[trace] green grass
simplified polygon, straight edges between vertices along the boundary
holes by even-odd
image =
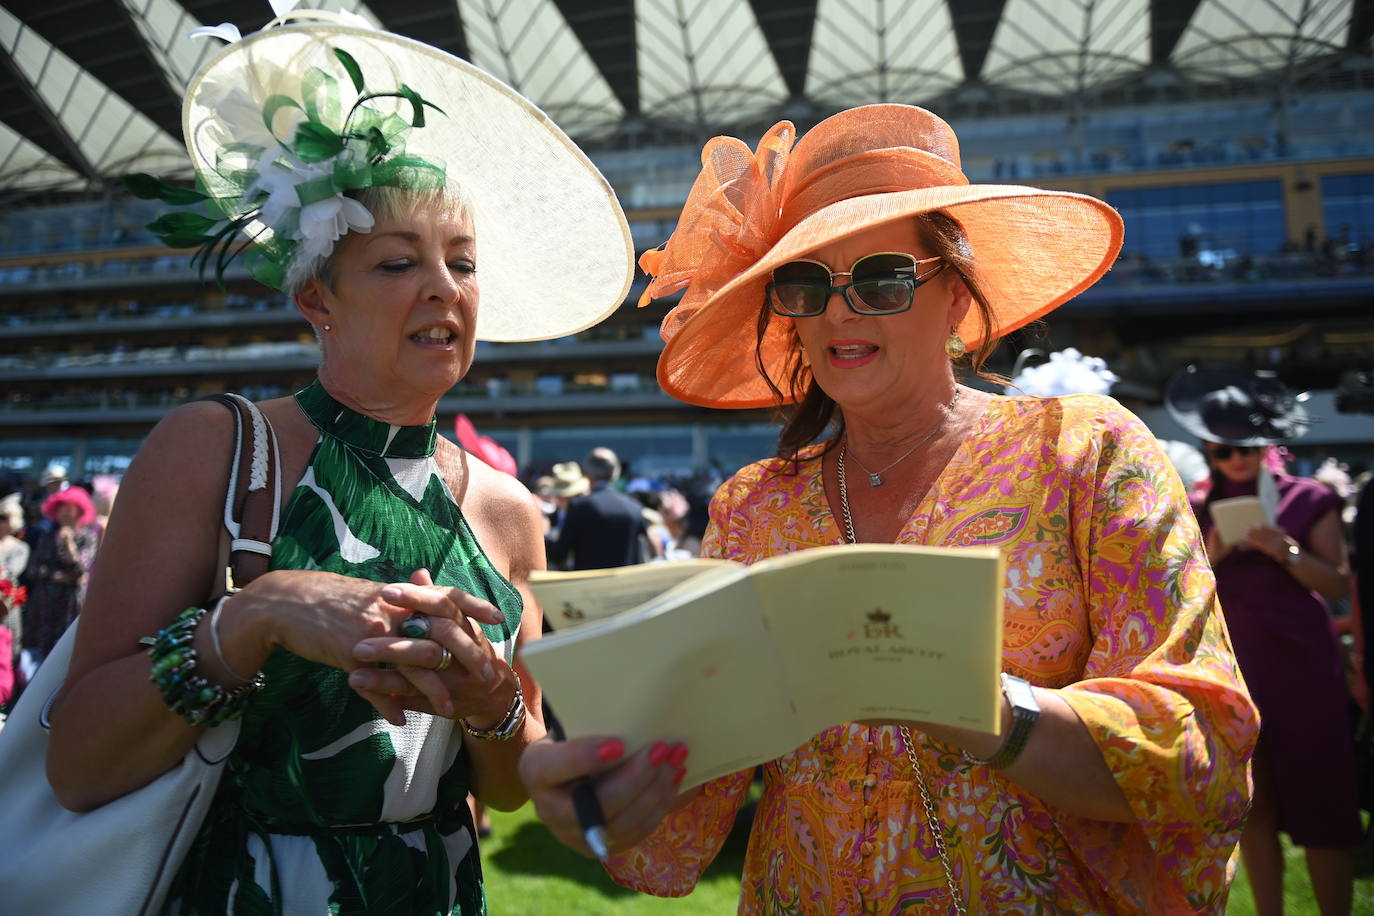
[[[722,916],[736,912],[747,834],[743,828],[735,830],[696,888],[688,897],[672,899],[656,898],[625,889],[611,881],[600,864],[575,854],[553,837],[535,815],[532,804],[512,813],[492,812],[493,835],[482,841],[482,857],[489,908],[493,916],[546,916],[553,913],[586,916],[626,916],[630,914],[671,914],[675,916]]]
[[[735,912],[747,835],[744,829],[736,829],[694,892],[683,899],[660,899],[630,891],[613,884],[599,864],[574,854],[555,839],[536,817],[531,804],[513,813],[493,813],[494,835],[483,842],[482,852],[489,906],[492,916],[545,916],[552,913],[585,916],[620,916],[667,913],[671,916],[726,916]],[[1301,850],[1285,842],[1285,916],[1318,916]],[[1357,853],[1354,916],[1374,916],[1374,843],[1368,843]],[[1232,889],[1226,916],[1255,916],[1253,900],[1242,866]]]
[[[1318,916],[1319,912],[1312,891],[1302,850],[1288,842],[1286,835],[1282,840],[1285,864],[1284,885],[1284,916]],[[1352,916],[1374,916],[1374,842],[1368,841],[1356,854],[1356,877],[1353,899]],[[1252,916],[1256,913],[1252,894],[1242,865],[1232,886],[1226,916]]]

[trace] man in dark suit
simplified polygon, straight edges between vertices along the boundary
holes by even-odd
[[[592,450],[583,461],[582,470],[591,483],[591,493],[572,499],[560,531],[550,533],[545,540],[549,568],[560,568],[569,556],[573,570],[610,568],[636,564],[642,561],[642,542],[647,531],[640,503],[611,486],[620,474],[620,462],[611,448],[599,447]]]

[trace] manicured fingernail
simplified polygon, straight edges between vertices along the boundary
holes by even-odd
[[[451,699],[446,699],[441,703],[440,711],[443,718],[452,718],[454,713],[454,705]]]
[[[681,768],[685,762],[688,755],[688,747],[684,744],[678,744],[672,750],[668,760],[671,766],[675,768]]]
[[[602,762],[609,762],[620,759],[624,752],[624,746],[622,741],[618,739],[611,739],[604,742],[598,747],[597,752],[598,759]]]
[[[348,681],[351,687],[359,688],[366,686],[368,676],[363,672],[359,671],[355,671],[349,674]]]
[[[362,660],[371,660],[377,657],[377,652],[374,646],[368,645],[360,645],[355,647],[354,652],[355,658]]]
[[[686,771],[684,767],[675,773],[673,777],[673,781],[675,785],[679,784],[683,781]]]
[[[665,742],[657,742],[652,746],[649,758],[652,765],[660,765],[666,761],[670,753],[670,748]]]
[[[395,601],[400,598],[404,593],[402,589],[398,586],[391,585],[383,588],[380,594],[383,599],[389,601]]]

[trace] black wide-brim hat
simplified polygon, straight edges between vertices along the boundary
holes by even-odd
[[[1172,417],[1187,430],[1203,440],[1240,446],[1274,445],[1289,442],[1306,434],[1312,422],[1304,403],[1308,394],[1292,392],[1272,371],[1262,370],[1249,373],[1231,370],[1209,370],[1190,366],[1174,376],[1165,393],[1165,405]]]

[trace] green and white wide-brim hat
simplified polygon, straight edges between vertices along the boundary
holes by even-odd
[[[565,336],[599,323],[623,302],[633,278],[634,252],[627,222],[610,185],[580,149],[541,110],[511,88],[471,64],[421,42],[359,25],[332,14],[313,11],[293,14],[259,32],[231,43],[190,80],[183,109],[183,127],[188,149],[201,181],[213,195],[253,174],[251,152],[295,136],[305,120],[338,128],[360,97],[373,120],[386,119],[376,136],[408,157],[441,165],[449,180],[457,184],[474,209],[481,296],[476,338],[488,341],[531,341]],[[343,207],[336,220],[339,230],[350,230],[349,205],[366,214],[355,202],[317,192],[332,207]],[[274,230],[266,218],[243,228],[269,246]],[[423,126],[410,124],[418,104],[396,88],[403,87],[425,101]],[[314,163],[327,185],[338,161]]]

